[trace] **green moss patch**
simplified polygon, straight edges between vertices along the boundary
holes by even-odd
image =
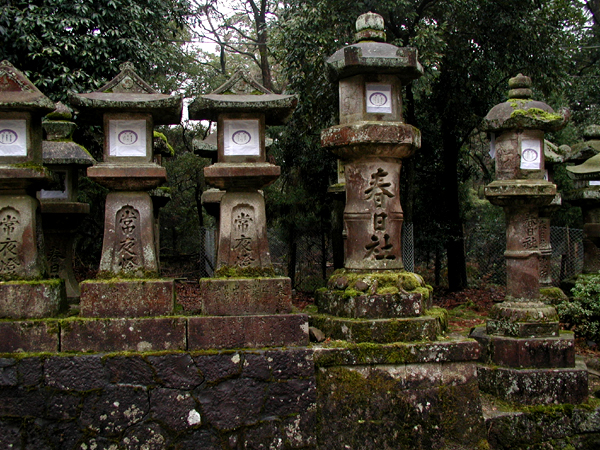
[[[273,267],[247,267],[243,268],[234,266],[223,266],[216,270],[214,274],[214,278],[272,278],[277,276]]]

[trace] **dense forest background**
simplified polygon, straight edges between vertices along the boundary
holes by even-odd
[[[483,232],[501,227],[501,212],[478,197],[479,188],[494,179],[487,138],[478,128],[484,115],[496,104],[505,100],[508,79],[521,72],[533,78],[535,98],[556,108],[567,107],[573,112],[569,127],[548,137],[555,145],[572,145],[581,140],[582,130],[589,124],[600,123],[600,0],[389,0],[348,2],[337,0],[36,0],[32,1],[4,0],[0,7],[0,60],[8,60],[27,75],[45,95],[56,101],[66,101],[68,91],[90,92],[117,75],[121,62],[132,61],[140,75],[162,93],[182,93],[189,99],[212,91],[242,66],[273,92],[298,94],[299,104],[288,125],[268,130],[273,141],[268,159],[282,167],[282,177],[266,191],[268,216],[291,256],[300,236],[311,234],[327,248],[332,238],[332,199],[326,190],[336,179],[336,159],[320,147],[320,131],[337,122],[337,86],[328,77],[325,59],[340,48],[353,42],[355,18],[369,10],[383,15],[390,44],[417,47],[426,74],[405,88],[404,119],[422,130],[422,148],[403,164],[402,202],[406,221],[413,224],[415,245],[434,259],[437,272],[447,268],[446,281],[451,291],[465,288],[468,280],[465,253],[465,224],[475,221]],[[201,196],[206,187],[201,169],[211,162],[195,143],[208,135],[210,124],[183,120],[179,126],[163,129],[176,153],[166,162],[172,199],[161,211],[161,253],[166,257],[195,255],[203,238],[203,228],[213,220],[202,211]],[[82,200],[91,202],[94,211],[84,225],[77,246],[80,264],[92,267],[99,258],[105,190],[83,178]],[[100,129],[80,126],[74,138],[99,159],[101,152]],[[556,212],[553,223],[562,226],[581,226],[579,213],[566,207]],[[557,182],[562,189],[569,189],[568,180],[559,173]]]

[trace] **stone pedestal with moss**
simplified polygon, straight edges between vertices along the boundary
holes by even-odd
[[[547,104],[531,99],[531,80],[522,74],[510,80],[509,100],[494,107],[485,118],[484,127],[491,134],[492,146],[495,152],[497,180],[486,186],[485,195],[492,204],[503,207],[507,224],[507,246],[505,254],[507,273],[506,299],[492,308],[485,328],[475,329],[471,334],[482,346],[481,365],[479,369],[479,383],[482,390],[506,400],[523,404],[579,403],[587,397],[587,375],[584,365],[576,364],[573,334],[559,332],[559,318],[554,306],[542,302],[540,296],[540,282],[544,277],[541,261],[548,223],[540,218],[540,211],[552,202],[556,195],[556,185],[544,180],[544,132],[562,129],[568,120],[568,113],[555,113]]]
[[[80,112],[83,119],[95,123],[102,123],[104,130],[104,147],[103,162],[88,168],[87,173],[89,178],[111,190],[106,199],[103,246],[98,281],[86,283],[81,296],[81,315],[89,315],[133,317],[150,314],[166,314],[173,311],[173,301],[168,301],[173,291],[172,280],[158,280],[160,271],[158,253],[157,231],[153,199],[148,192],[166,182],[166,170],[156,162],[160,160],[154,151],[154,125],[165,125],[179,123],[182,110],[182,97],[158,94],[135,73],[130,62],[121,65],[121,72],[98,91],[87,94],[70,94],[70,101]],[[164,306],[158,310],[154,309],[152,292],[163,299],[159,303]],[[161,294],[165,283],[170,285],[166,297]],[[108,303],[100,307],[96,306],[100,301]],[[130,286],[129,292],[125,289],[124,284]]]
[[[42,166],[42,137],[41,120],[44,115],[54,110],[54,104],[46,97],[19,71],[5,60],[0,65],[0,295],[0,317],[17,318],[38,318],[56,315],[64,305],[64,283],[57,280],[45,280],[48,274],[44,248],[39,202],[35,197],[35,192],[49,183],[52,178],[50,171]]]

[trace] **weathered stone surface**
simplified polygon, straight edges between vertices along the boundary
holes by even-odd
[[[177,389],[173,389],[155,388],[150,393],[150,412],[153,418],[168,428],[173,431],[180,432],[196,426],[200,426],[202,421],[200,413],[196,408],[196,404],[195,400],[190,393],[181,391]]]
[[[206,315],[227,316],[281,314],[290,313],[292,309],[291,294],[291,280],[285,276],[276,278],[266,278],[244,279],[240,278],[224,279],[204,278],[200,280],[200,288],[201,294],[196,308],[191,312],[199,312]]]
[[[146,191],[158,187],[166,181],[166,169],[156,164],[123,165],[119,165],[110,163],[100,163],[87,169],[87,175],[96,182],[107,188],[122,191]]]
[[[574,407],[570,405],[563,405],[549,406],[543,409],[538,407],[535,411],[528,410],[499,413],[490,410],[494,403],[488,406],[484,405],[484,412],[489,443],[495,449],[519,449],[540,448],[572,448],[580,450],[592,450],[600,447],[600,411],[596,409]]]
[[[358,295],[350,297],[344,291],[320,291],[317,296],[317,302],[320,312],[341,317],[364,318],[418,317],[423,311],[423,295],[417,292],[409,293]]]
[[[105,360],[105,367],[109,374],[110,383],[151,386],[155,384],[154,373],[150,364],[145,359],[138,355],[131,355],[129,356],[121,356],[107,357]]]
[[[174,303],[174,288],[172,280],[152,279],[144,280],[88,280],[81,283],[80,315],[84,317],[138,317],[167,315],[173,313]]]
[[[406,370],[403,365],[387,365],[383,366],[350,366],[332,367],[319,371],[317,377],[319,413],[317,427],[319,448],[328,449],[348,448],[377,449],[385,448],[408,449],[475,448],[484,443],[486,436],[476,380],[473,376],[465,380],[462,367],[456,375],[453,366],[444,366],[444,374],[447,379],[454,379],[454,384],[446,385],[439,369],[434,369],[434,373],[421,373],[417,389],[407,389]],[[426,371],[429,365],[420,367]]]
[[[478,341],[482,347],[481,362],[488,364],[497,364],[505,367],[520,368],[546,368],[559,367],[564,368],[575,367],[575,352],[574,337],[572,333],[561,333],[560,337],[532,338],[518,338],[490,335],[486,334],[483,327],[477,327],[470,336]]]
[[[194,357],[194,361],[208,383],[212,383],[226,379],[240,374],[242,370],[242,365],[244,362],[240,353],[234,353],[211,355],[199,355]]]
[[[108,375],[103,365],[101,356],[97,355],[87,355],[85,356],[61,357],[52,357],[47,359],[44,364],[44,375],[46,385],[61,390],[83,391],[103,388],[107,383]]]
[[[192,358],[189,354],[169,354],[157,356],[148,356],[148,360],[151,364],[155,373],[155,380],[163,387],[175,389],[192,389],[200,385],[204,380],[203,376]]]
[[[478,370],[479,387],[482,391],[508,401],[524,404],[547,404],[562,403],[577,404],[582,402],[588,397],[587,372],[584,362],[577,362],[575,368],[533,369],[518,369],[481,365]]]
[[[256,380],[236,379],[226,381],[216,386],[207,388],[199,392],[198,398],[207,421],[219,430],[228,430],[243,426],[255,424],[260,420],[261,414],[266,398],[266,383]]]
[[[58,321],[48,320],[41,321],[33,320],[25,321],[0,321],[0,353],[27,352],[55,352],[59,350],[59,344]]]
[[[399,364],[419,364],[457,362],[475,362],[480,356],[480,346],[476,340],[461,338],[428,343],[408,343],[400,342],[392,344],[374,346],[370,344],[348,344],[338,347],[314,348],[314,362],[317,367],[322,367],[344,365]]]
[[[308,344],[308,316],[301,314],[291,314],[287,315],[238,316],[220,317],[189,317],[188,322],[188,350],[213,348],[217,349],[255,347],[302,346]]]
[[[79,415],[82,402],[81,397],[72,392],[58,391],[49,396],[46,408],[46,417],[50,419],[59,420],[68,420],[77,418]]]
[[[326,336],[332,339],[341,340],[358,343],[366,342],[381,343],[379,344],[406,341],[435,340],[441,332],[441,326],[437,317],[424,316],[408,318],[374,319],[348,319],[322,315],[312,315],[310,321],[311,325],[316,327],[323,331]]]
[[[108,386],[101,391],[93,393],[85,398],[80,420],[81,425],[91,432],[106,437],[116,436],[128,428],[144,419],[149,410],[149,400],[147,390],[142,387],[120,386]]]
[[[55,279],[50,280],[32,281],[23,282],[13,281],[0,282],[0,317],[4,317],[16,319],[27,318],[34,318],[55,317],[66,305],[66,294],[63,280]]]
[[[47,397],[42,393],[19,387],[15,387],[10,389],[4,388],[0,389],[0,417],[9,417],[30,418],[43,417],[46,406]]]
[[[147,351],[170,350],[186,350],[186,320],[181,318],[118,319],[114,318],[110,320],[84,319],[74,319],[66,320],[61,323],[61,351],[93,352],[112,351]]]
[[[129,450],[162,450],[168,447],[169,442],[168,435],[157,423],[144,424],[138,424],[128,429],[121,443],[124,449]]]

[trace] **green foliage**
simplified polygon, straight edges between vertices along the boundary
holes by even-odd
[[[84,92],[96,89],[116,75],[120,64],[126,61],[132,61],[143,78],[150,79],[176,73],[181,70],[182,51],[178,45],[173,45],[173,40],[182,30],[188,6],[186,1],[170,0],[83,0],[79,1],[57,0],[43,0],[31,1],[15,0],[0,6],[0,60],[6,59],[25,73],[41,91],[56,101],[66,99],[67,91]]]
[[[562,322],[566,323],[573,327],[576,335],[592,340],[596,342],[600,342],[600,275],[582,275],[578,279],[571,293],[572,297],[570,301],[565,301],[555,306]]]

